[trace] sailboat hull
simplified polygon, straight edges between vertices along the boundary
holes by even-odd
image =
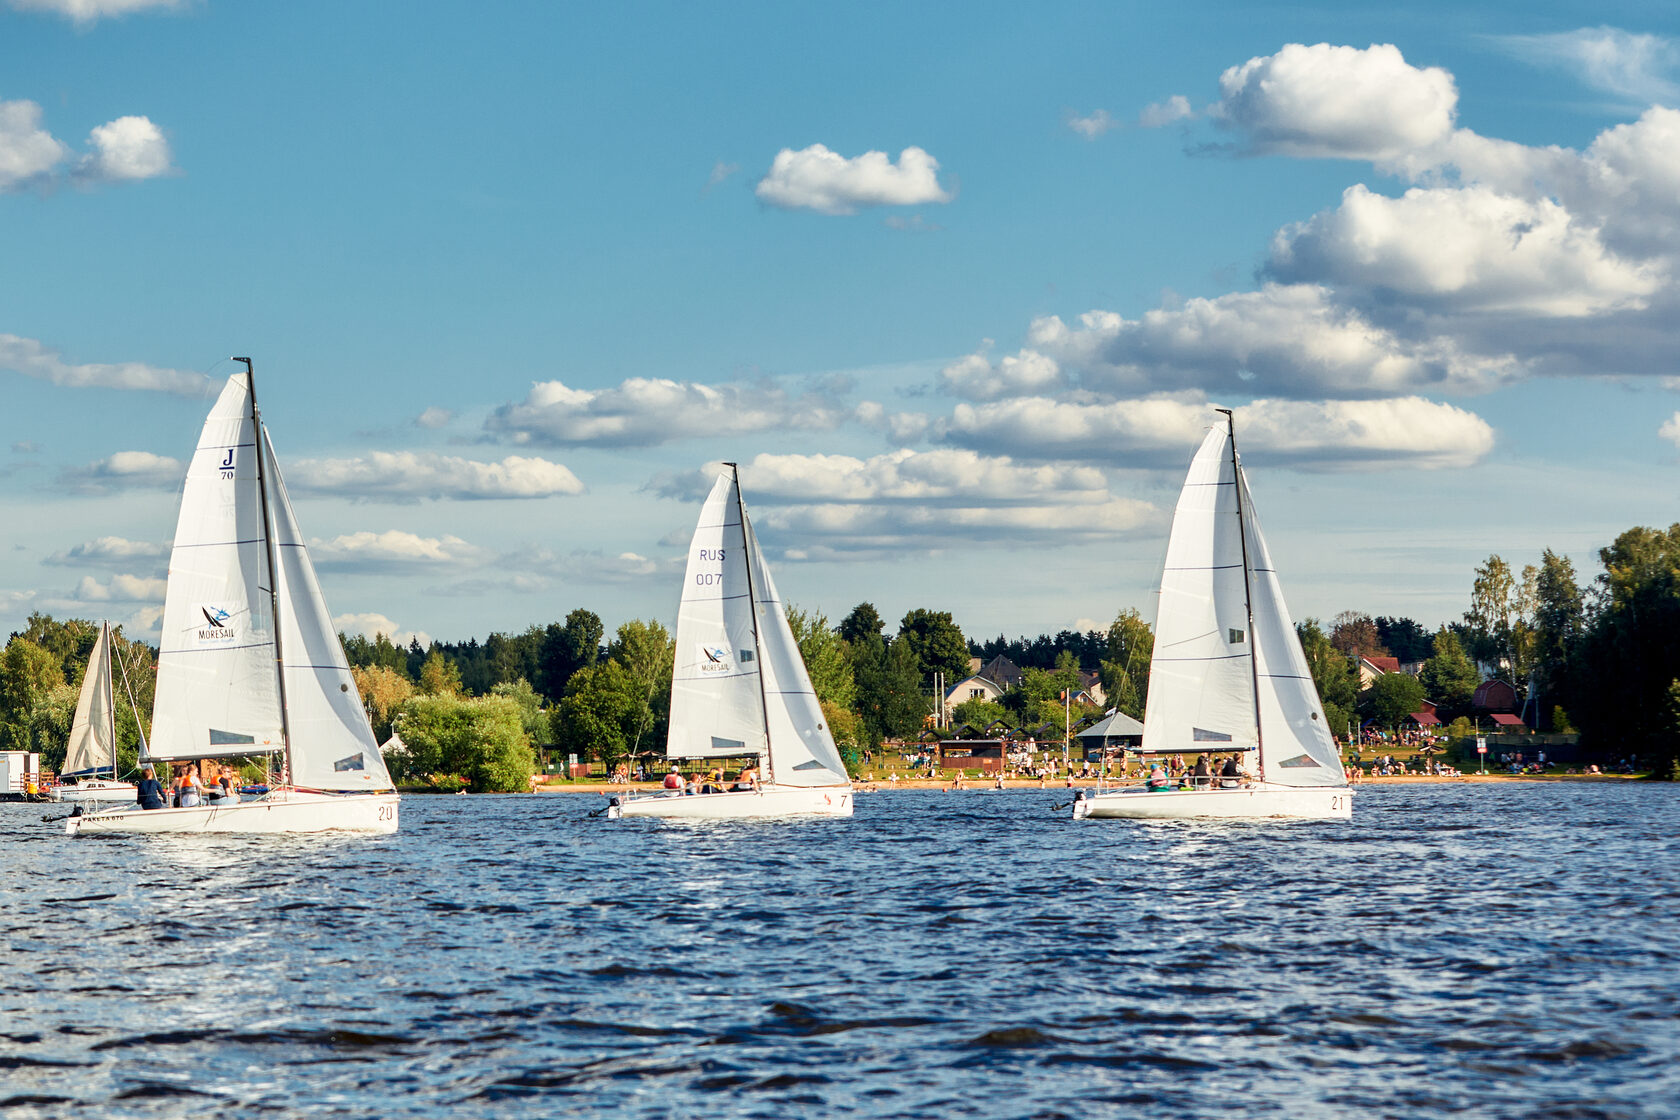
[[[137,799],[137,788],[133,783],[102,780],[90,780],[75,784],[49,787],[46,793],[50,801],[68,803],[135,803]]]
[[[1151,791],[1138,787],[1086,796],[1074,802],[1074,818],[1165,819],[1234,819],[1239,818],[1350,819],[1354,792],[1346,787],[1314,787],[1304,788],[1257,784],[1248,788],[1228,789]]]
[[[151,810],[123,809],[65,818],[66,835],[198,833],[291,834],[343,831],[392,834],[398,829],[400,797],[396,794],[329,794],[280,789],[258,799],[226,805]]]
[[[769,786],[758,790],[695,795],[649,796],[623,799],[609,808],[608,817],[614,819],[636,817],[703,820],[752,819],[804,816],[851,816],[853,812],[853,792],[850,786],[802,787]]]

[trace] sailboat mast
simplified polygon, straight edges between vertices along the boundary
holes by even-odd
[[[111,669],[112,654],[111,649],[111,632],[108,620],[102,623],[104,652],[101,670],[110,693],[109,720],[112,780],[116,781],[118,777],[116,710],[114,695],[114,679]]]
[[[255,393],[252,360],[247,357],[234,357],[246,365],[256,454],[256,478],[259,496],[263,538],[269,570],[271,616],[276,657],[275,661],[286,777],[288,785],[294,780],[291,745],[278,595],[278,571],[271,524],[266,476],[263,467],[266,440]]]
[[[1261,709],[1258,676],[1258,664],[1252,595],[1252,572],[1247,544],[1243,504],[1241,469],[1236,449],[1233,410],[1215,409],[1226,416],[1231,453],[1237,508],[1239,539],[1242,560],[1247,634],[1251,665],[1251,675],[1256,726],[1256,749],[1260,772],[1259,777],[1263,781],[1265,776],[1264,733],[1261,718]]]
[[[752,577],[752,558],[746,542],[748,538],[747,519],[741,494],[737,463],[724,464],[731,468],[743,540],[743,555],[747,577],[749,605],[754,644],[754,654],[760,686],[761,713],[763,721],[765,744],[765,767],[764,784],[769,784],[773,780],[774,770],[764,670],[763,653],[758,616],[758,603]]]

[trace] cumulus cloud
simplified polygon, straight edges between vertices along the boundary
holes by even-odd
[[[50,555],[44,562],[55,566],[130,568],[141,562],[163,563],[169,555],[169,545],[162,542],[136,541],[116,536],[102,536],[89,541],[80,543],[67,550]]]
[[[86,603],[100,603],[121,602],[125,603],[161,601],[164,597],[167,585],[166,579],[142,577],[126,574],[115,574],[103,582],[92,577],[83,577],[73,595],[76,600]]]
[[[364,530],[325,540],[317,539],[310,542],[310,555],[317,565],[325,569],[368,571],[410,570],[468,565],[490,559],[490,552],[455,536],[427,537],[401,530],[371,531]]]
[[[947,393],[973,400],[987,400],[1007,396],[1038,394],[1063,385],[1062,372],[1056,360],[1044,354],[1029,350],[994,361],[986,352],[989,341],[982,349],[945,366],[940,373],[941,386]]]
[[[1181,95],[1173,95],[1162,101],[1150,104],[1139,113],[1138,122],[1140,127],[1154,129],[1194,118],[1196,114],[1188,99]]]
[[[1120,122],[1104,109],[1098,109],[1094,113],[1082,117],[1070,111],[1066,119],[1068,127],[1088,140],[1093,140],[1107,132],[1118,127]]]
[[[288,485],[294,490],[334,495],[360,501],[380,501],[530,499],[581,494],[585,487],[566,466],[540,458],[511,456],[499,462],[483,462],[431,452],[375,452],[355,458],[298,460],[287,469]]]
[[[518,444],[632,446],[649,446],[692,436],[723,436],[770,430],[831,430],[845,419],[848,411],[831,398],[813,393],[793,398],[781,387],[766,383],[709,385],[664,379],[632,378],[613,388],[597,390],[573,389],[558,381],[535,383],[525,401],[499,406],[485,422],[486,431]]]
[[[1267,284],[1258,291],[1189,300],[1181,306],[1154,310],[1133,321],[1108,310],[1087,312],[1072,327],[1053,315],[1032,322],[1027,353],[1050,356],[1066,368],[1080,369],[1084,387],[1105,392],[1134,392],[1154,389],[1219,388],[1271,395],[1368,397],[1416,391],[1475,392],[1489,390],[1521,373],[1511,357],[1466,354],[1448,337],[1407,338],[1374,323],[1358,309],[1343,305],[1326,286]]]
[[[898,507],[851,504],[821,504],[775,507],[754,515],[755,527],[768,539],[799,541],[799,546],[782,550],[789,560],[822,560],[863,553],[892,556],[939,551],[954,546],[1042,547],[1047,544],[1110,540],[1158,528],[1162,522],[1161,511],[1149,502],[1112,497],[1101,503],[1082,505],[999,506],[920,506]]]
[[[24,189],[47,183],[55,168],[69,155],[69,148],[40,126],[42,112],[39,104],[26,100],[0,102],[0,192]]]
[[[1498,41],[1515,54],[1530,61],[1567,70],[1589,87],[1645,104],[1674,101],[1680,97],[1680,88],[1671,77],[1680,67],[1680,47],[1672,38],[1602,26],[1557,33],[1500,37]]]
[[[449,410],[433,406],[425,409],[414,420],[415,426],[427,429],[437,429],[445,426],[453,419],[454,413]]]
[[[424,632],[404,629],[399,623],[380,613],[365,612],[334,615],[331,623],[340,634],[359,634],[371,639],[382,634],[395,645],[406,647],[413,641],[417,640],[422,648],[429,647],[432,641],[431,636]]]
[[[716,161],[708,177],[705,190],[709,191],[727,180],[740,171],[740,164],[721,161]]]
[[[79,468],[66,469],[60,480],[66,486],[84,493],[100,493],[133,488],[155,488],[170,489],[180,486],[185,478],[186,464],[180,460],[143,451],[122,451]]]
[[[1659,437],[1669,441],[1680,447],[1680,411],[1678,411],[1661,425],[1658,430]]]
[[[895,164],[883,151],[870,151],[849,159],[818,143],[801,150],[781,149],[767,174],[757,185],[754,193],[764,202],[786,209],[808,209],[831,215],[849,215],[866,206],[947,203],[953,196],[938,183],[939,162],[918,146],[905,148]]]
[[[184,0],[6,0],[15,10],[44,12],[67,17],[79,25],[91,24],[102,18],[116,17],[149,10],[165,10],[182,7]]]
[[[111,182],[149,179],[171,171],[171,151],[162,132],[149,118],[142,116],[125,116],[93,129],[89,137],[90,152],[77,164],[76,177],[82,181]]]
[[[1552,198],[1518,199],[1484,187],[1412,189],[1397,199],[1374,194],[1361,184],[1345,191],[1340,207],[1281,230],[1274,239],[1267,271],[1278,279],[1367,288],[1457,310],[1519,311],[1576,318],[1622,307],[1640,307],[1669,280],[1666,264],[1619,258],[1605,247],[1596,229],[1580,221]]]
[[[1452,76],[1440,67],[1415,68],[1406,62],[1397,46],[1377,43],[1365,49],[1321,43],[1310,46],[1296,43],[1226,70],[1219,79],[1222,97],[1215,111],[1222,123],[1241,132],[1252,151],[1304,157],[1346,158],[1381,161],[1436,144],[1452,132],[1458,95]]]
[[[107,388],[163,392],[191,398],[203,398],[209,394],[212,382],[202,374],[155,367],[136,362],[71,364],[66,362],[59,351],[50,348],[38,341],[0,332],[0,368],[62,386]]]
[[[1418,469],[1463,468],[1474,464],[1491,452],[1495,436],[1489,424],[1469,411],[1416,397],[1375,400],[1316,402],[1262,399],[1234,409],[1240,447],[1256,461],[1281,463],[1303,469],[1372,470],[1406,467]],[[942,441],[1030,459],[1080,459],[1117,466],[1165,467],[1181,465],[1216,418],[1206,400],[1190,395],[1086,404],[1037,398],[958,406],[937,433]]]

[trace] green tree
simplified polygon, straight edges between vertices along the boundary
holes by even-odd
[[[404,703],[396,719],[396,729],[411,752],[411,769],[439,788],[467,788],[477,792],[526,792],[535,764],[517,703],[506,697],[460,698],[448,695],[430,694],[413,697]]]
[[[1435,701],[1443,716],[1447,718],[1464,714],[1470,708],[1474,693],[1480,682],[1479,674],[1455,634],[1443,626],[1435,635],[1432,655],[1423,665],[1418,678],[1425,695]]]
[[[392,731],[392,722],[404,702],[414,695],[414,686],[403,674],[393,667],[374,664],[352,667],[352,675],[376,738],[381,744],[390,738]]]
[[[1466,650],[1476,660],[1496,666],[1499,672],[1520,688],[1527,684],[1533,638],[1526,616],[1535,593],[1538,576],[1532,567],[1525,569],[1520,581],[1507,562],[1495,553],[1477,568],[1472,588],[1471,609],[1463,616],[1472,636]]]
[[[883,638],[884,622],[872,603],[862,602],[855,607],[839,625],[838,630],[841,638],[855,647],[871,638]]]
[[[10,640],[0,658],[0,742],[6,749],[30,750],[30,721],[36,705],[44,701],[52,691],[67,684],[59,656],[26,637],[18,636]]]
[[[918,608],[908,612],[901,621],[896,641],[907,643],[917,660],[923,684],[932,685],[935,673],[943,673],[946,688],[967,676],[969,661],[968,644],[950,612],[939,612]]]
[[[1345,735],[1347,714],[1355,710],[1358,694],[1358,677],[1353,659],[1334,645],[1317,620],[1309,617],[1297,625],[1296,630],[1312,677],[1332,732]],[[1330,710],[1333,706],[1341,718],[1332,718]]]
[[[643,702],[640,687],[619,663],[610,660],[581,668],[573,674],[567,686],[567,692],[551,713],[553,739],[559,750],[583,758],[601,760],[610,768],[629,756],[633,739],[643,728],[642,714]]]
[[[550,728],[549,713],[543,708],[543,698],[524,677],[513,681],[500,683],[492,687],[491,695],[507,698],[519,709],[521,724],[532,747],[539,747],[549,742]]]
[[[454,661],[445,659],[440,651],[434,648],[428,655],[421,668],[419,676],[420,689],[423,694],[442,696],[458,696],[462,690],[462,675],[458,664]]]
[[[919,732],[933,707],[921,689],[921,666],[908,643],[900,640],[885,644],[878,635],[873,640],[865,643],[857,663],[858,712],[873,745],[887,738],[907,738]]]
[[[1003,720],[1007,722],[1010,718],[1010,711],[1001,704],[983,697],[974,697],[957,704],[952,711],[952,718],[956,725],[968,724],[978,731],[984,731],[994,720]]]
[[[1425,697],[1423,687],[1417,679],[1405,673],[1387,673],[1377,679],[1362,695],[1361,702],[1368,714],[1381,728],[1397,727],[1405,717],[1420,710]]]
[[[1360,612],[1344,611],[1333,620],[1329,638],[1331,645],[1355,661],[1361,658],[1390,655],[1388,649],[1383,645],[1374,619]]]
[[[1134,718],[1141,719],[1144,714],[1153,644],[1152,631],[1136,609],[1126,608],[1119,613],[1107,632],[1107,655],[1100,663],[1099,675],[1109,704]]]
[[[580,669],[594,664],[599,660],[604,631],[602,620],[594,612],[580,608],[569,612],[563,623],[550,623],[544,630],[538,646],[538,665],[533,683],[553,703],[562,698],[571,675]]]
[[[848,710],[856,703],[856,682],[848,646],[830,626],[821,611],[805,611],[790,604],[785,607],[787,619],[819,701],[829,702]]]
[[[1584,604],[1571,560],[1546,549],[1536,579],[1533,624],[1534,685],[1542,699],[1541,710],[1548,710],[1545,702],[1563,699],[1573,657],[1584,628]],[[1553,717],[1552,730],[1564,730]],[[1550,710],[1559,711],[1554,702]]]
[[[675,649],[673,639],[658,621],[631,620],[620,626],[608,651],[608,659],[623,668],[635,699],[632,715],[632,726],[627,729],[631,750],[663,749],[667,739],[672,675]]]

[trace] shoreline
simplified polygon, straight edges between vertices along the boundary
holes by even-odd
[[[1368,785],[1419,783],[1434,784],[1466,783],[1477,784],[1525,782],[1535,783],[1576,782],[1600,783],[1643,780],[1639,775],[1607,774],[1489,774],[1451,775],[1400,775],[1364,778],[1353,786],[1355,790]],[[995,789],[991,779],[967,779],[964,789],[952,790],[949,779],[901,779],[896,783],[878,780],[872,783],[854,780],[854,788],[860,792],[891,792],[901,790],[943,790],[949,792],[1009,792],[1026,791],[1059,792],[1092,788],[1094,781],[1082,781],[1068,787],[1064,779],[1040,787],[1036,779],[1005,780],[1002,790]],[[608,794],[626,792],[646,793],[663,792],[663,786],[653,782],[622,784],[593,782],[540,785],[533,787],[531,792],[541,794]]]

